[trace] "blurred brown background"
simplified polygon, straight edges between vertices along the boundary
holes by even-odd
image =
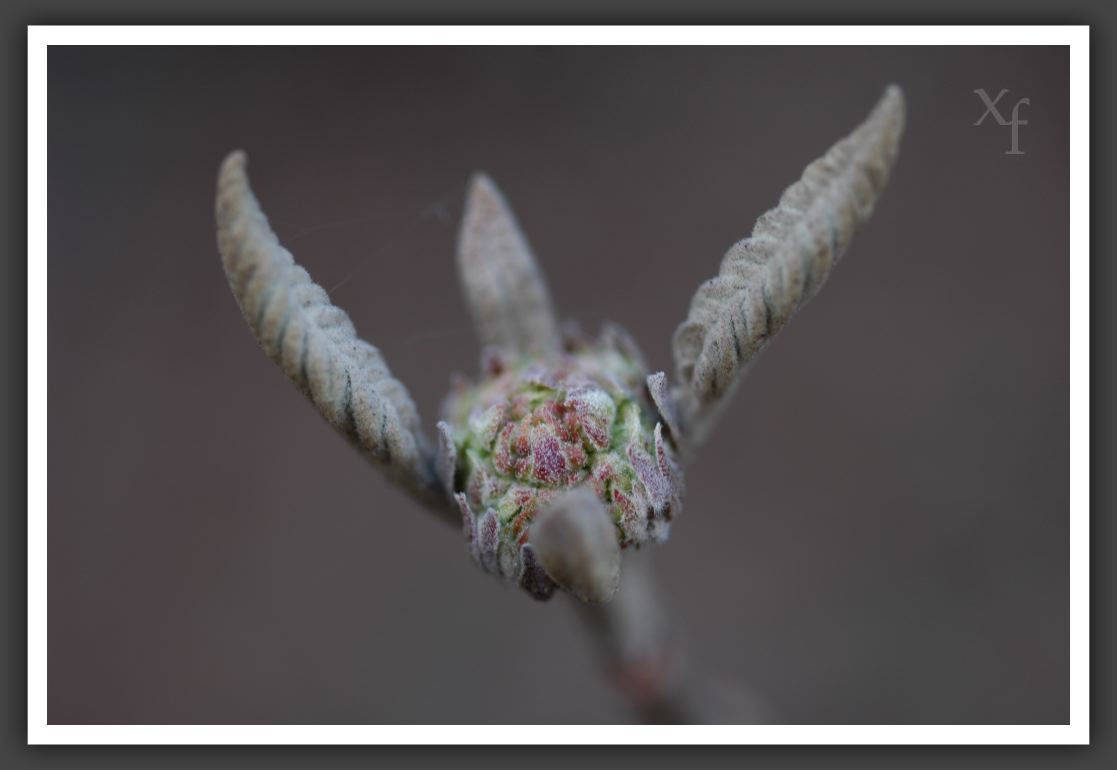
[[[49,718],[51,722],[601,722],[629,717],[598,673],[591,649],[566,602],[539,604],[483,574],[468,558],[459,532],[440,524],[379,476],[326,425],[256,346],[227,288],[214,243],[213,188],[219,160],[234,147],[248,149],[254,186],[280,237],[386,356],[432,426],[451,371],[475,372],[476,351],[456,282],[451,251],[468,173],[484,168],[502,185],[545,267],[559,307],[591,329],[612,318],[637,335],[653,367],[671,369],[669,339],[695,288],[804,167],[865,116],[888,81],[906,89],[909,125],[891,185],[824,290],[762,356],[688,478],[688,506],[657,555],[662,589],[682,642],[703,676],[756,687],[787,722],[866,723],[1066,722],[1068,718],[1068,57],[1065,48],[478,49],[52,48],[49,61]],[[975,89],[1008,90],[999,110],[1024,97],[1019,156],[1006,155],[1011,132],[987,117]]]

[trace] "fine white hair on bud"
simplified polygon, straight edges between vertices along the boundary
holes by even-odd
[[[460,384],[445,402],[440,428],[442,464],[465,518],[470,551],[485,569],[522,583],[530,565],[525,564],[524,547],[531,543],[538,562],[557,584],[583,598],[603,596],[600,574],[589,570],[586,553],[600,553],[605,547],[618,549],[666,540],[672,520],[682,511],[683,484],[673,439],[664,436],[659,407],[647,387],[642,358],[629,339],[612,327],[598,341],[568,338],[564,350],[545,357],[508,357],[489,350],[483,356],[480,380],[473,386]],[[559,511],[592,499],[598,524],[592,528],[578,527],[535,543],[533,524],[540,512],[556,505]],[[598,539],[607,534],[612,545],[600,544],[567,562],[557,556],[555,543],[585,543],[589,531]],[[499,541],[493,554],[491,541],[478,545],[480,536],[494,537]],[[569,573],[580,565],[590,571],[573,578]],[[553,574],[559,564],[563,575]]]

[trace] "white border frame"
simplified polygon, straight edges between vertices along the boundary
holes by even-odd
[[[47,298],[47,50],[50,45],[682,45],[925,45],[1070,45],[1070,725],[828,725],[688,726],[598,725],[565,727],[525,726],[502,733],[508,743],[615,744],[1088,744],[1089,740],[1089,26],[847,27],[671,27],[581,26],[363,27],[29,26],[28,35],[28,743],[39,744],[482,744],[494,733],[465,725],[440,726],[435,731],[424,725],[323,726],[319,725],[48,725],[47,720]]]

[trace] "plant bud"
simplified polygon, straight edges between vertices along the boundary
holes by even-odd
[[[542,359],[516,360],[490,349],[482,355],[482,378],[474,385],[458,380],[444,407],[445,421],[440,424],[440,469],[445,485],[461,509],[465,534],[474,558],[488,570],[520,583],[534,595],[545,599],[554,589],[528,547],[531,523],[539,510],[564,490],[583,484],[589,486],[610,512],[621,548],[666,540],[671,520],[681,511],[683,480],[676,458],[675,436],[669,434],[672,422],[658,411],[664,397],[659,391],[652,399],[642,358],[626,334],[611,326],[596,343],[569,334],[563,351]]]

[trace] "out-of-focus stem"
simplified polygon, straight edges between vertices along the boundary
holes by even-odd
[[[724,680],[709,680],[697,677],[689,668],[670,628],[656,588],[650,554],[645,551],[626,554],[621,574],[621,587],[610,603],[592,604],[576,601],[577,610],[598,649],[608,679],[630,704],[641,722],[653,724],[717,723],[766,723],[774,720],[772,713],[764,700],[751,691]]]
[[[609,679],[637,711],[641,721],[678,723],[688,721],[680,711],[677,695],[679,671],[672,671],[670,647],[663,610],[656,595],[649,555],[637,552],[626,556],[622,569],[620,589],[610,602],[602,604],[577,603],[579,613],[595,642]]]

